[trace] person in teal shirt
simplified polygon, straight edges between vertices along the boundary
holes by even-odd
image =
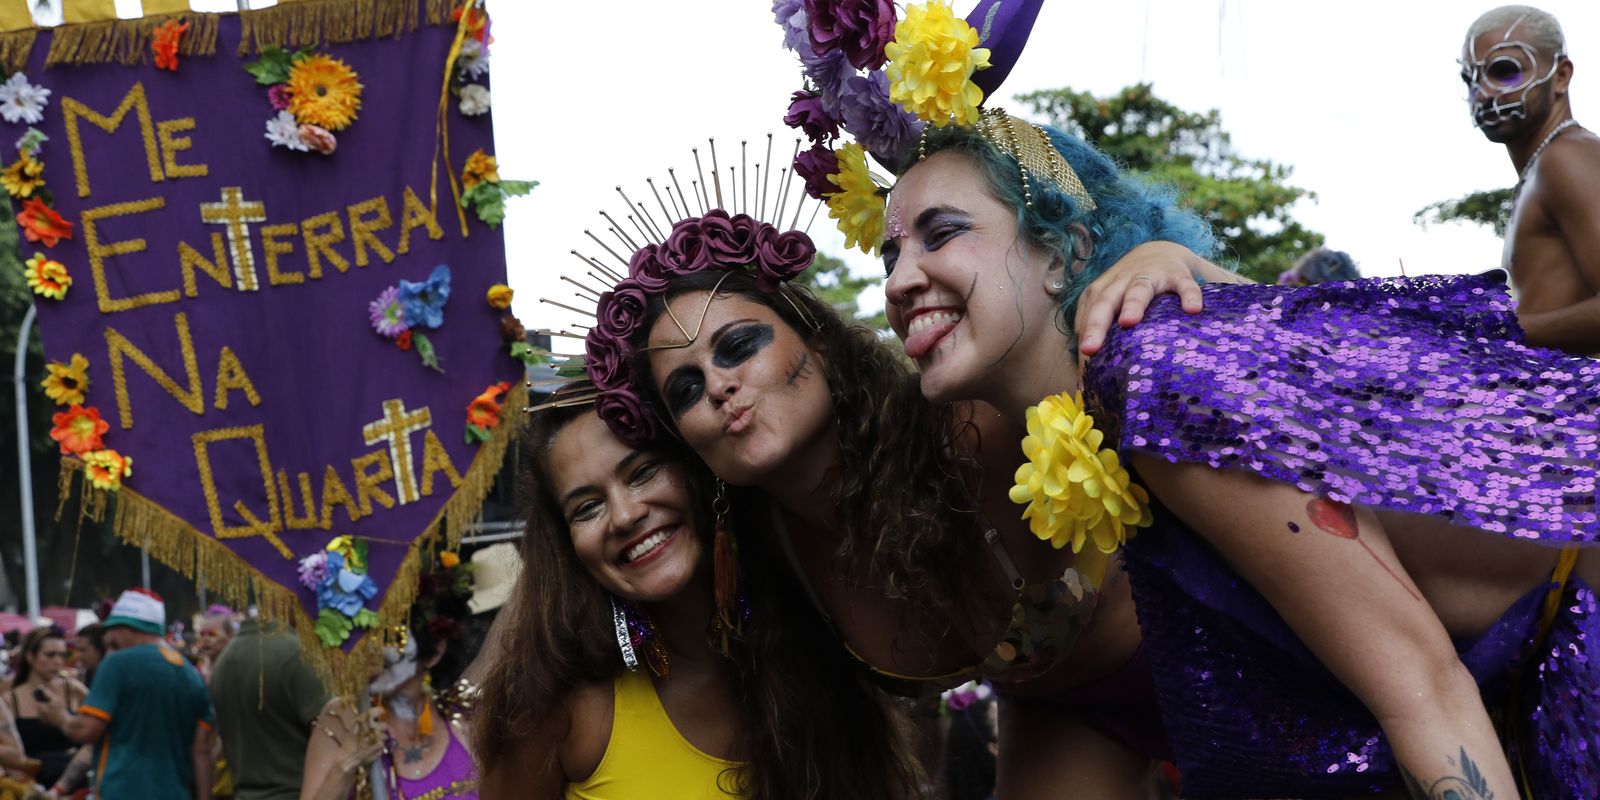
[[[105,641],[112,652],[101,662],[89,695],[65,729],[68,737],[85,744],[95,743],[95,794],[101,800],[211,800],[213,711],[206,688],[196,669],[161,639],[165,626],[165,610],[161,597],[145,590],[131,589],[122,594],[105,623]]]

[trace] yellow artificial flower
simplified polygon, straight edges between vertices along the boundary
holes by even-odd
[[[115,491],[120,488],[124,478],[131,476],[131,457],[121,455],[114,450],[104,449],[85,453],[82,457],[87,475],[94,487],[102,490]]]
[[[836,220],[839,230],[845,235],[847,248],[858,247],[862,252],[876,255],[884,233],[885,202],[867,168],[864,151],[859,144],[851,143],[839,147],[836,153],[840,171],[827,179],[841,190],[826,195],[830,218]]]
[[[40,296],[57,300],[63,299],[72,284],[72,279],[64,264],[49,258],[41,253],[37,253],[26,261],[26,282],[30,289]]]
[[[498,310],[505,310],[511,306],[514,292],[509,286],[502,284],[494,284],[488,291],[486,297],[489,306]]]
[[[481,183],[498,183],[499,179],[495,157],[487,154],[480,148],[474,151],[468,158],[463,168],[462,177],[463,190],[469,190]]]
[[[288,109],[299,123],[317,126],[330,131],[343,130],[354,121],[361,106],[362,87],[357,74],[343,61],[319,54],[307,56],[294,63],[289,72],[287,83],[290,96]]]
[[[1026,411],[1027,432],[1021,446],[1029,461],[1017,469],[1009,496],[1013,502],[1027,505],[1022,517],[1028,520],[1032,532],[1058,549],[1069,544],[1076,554],[1089,542],[1101,553],[1112,553],[1128,539],[1127,527],[1148,527],[1152,521],[1148,492],[1131,480],[1114,450],[1101,448],[1104,437],[1082,405],[1081,395],[1066,393],[1045,399]]]
[[[89,364],[86,358],[78,353],[74,353],[67,364],[56,362],[49,362],[46,366],[48,376],[40,383],[48,398],[60,406],[82,405],[90,382],[87,372]]]
[[[10,196],[22,199],[31,197],[36,190],[43,186],[45,182],[42,176],[44,165],[31,154],[26,152],[21,152],[17,160],[0,171],[0,184]]]
[[[886,45],[885,53],[889,60],[886,71],[890,86],[890,99],[921,119],[937,127],[943,127],[953,122],[967,126],[976,125],[983,91],[969,79],[976,70],[989,67],[989,49],[978,47],[978,33],[962,19],[955,16],[947,2],[933,0],[927,4],[907,8],[904,19],[896,25],[894,41]]]
[[[344,558],[346,569],[356,572],[365,572],[365,563],[356,547],[354,538],[349,535],[340,535],[332,539],[326,546],[326,551],[340,553]]]

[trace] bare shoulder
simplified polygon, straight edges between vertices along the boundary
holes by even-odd
[[[1600,136],[1580,126],[1553,140],[1536,165],[1537,172],[1535,190],[1540,199],[1547,202],[1558,201],[1564,206],[1573,203],[1600,206],[1600,184],[1595,183],[1600,177]]]

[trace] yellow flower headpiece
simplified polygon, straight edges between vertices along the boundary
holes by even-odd
[[[1026,411],[1027,433],[1021,446],[1029,461],[1018,468],[1009,495],[1012,502],[1028,505],[1022,515],[1038,539],[1049,541],[1058,549],[1070,544],[1074,554],[1082,551],[1087,541],[1100,553],[1112,553],[1129,538],[1128,527],[1148,527],[1152,521],[1148,495],[1144,488],[1133,483],[1114,450],[1101,448],[1104,437],[1082,405],[1081,395],[1065,393],[1045,399]]]
[[[979,33],[964,20],[954,15],[949,3],[936,0],[923,5],[907,7],[904,19],[896,25],[894,41],[887,44],[884,51],[889,60],[886,72],[890,85],[890,99],[929,124],[940,128],[953,123],[969,126],[976,124],[984,92],[970,79],[975,70],[988,68],[990,51],[979,46]]]

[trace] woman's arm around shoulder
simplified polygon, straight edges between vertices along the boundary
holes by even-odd
[[[1460,660],[1440,618],[1402,567],[1378,518],[1370,510],[1319,497],[1242,472],[1216,469],[1193,463],[1172,464],[1158,457],[1136,455],[1133,462],[1152,493],[1217,549],[1224,559],[1261,593],[1323,664],[1367,706],[1384,730],[1408,783],[1427,798],[1457,797],[1466,800],[1518,797],[1512,775],[1474,680]]]

